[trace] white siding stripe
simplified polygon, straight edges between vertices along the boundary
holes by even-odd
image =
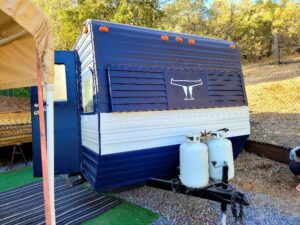
[[[240,107],[217,108],[203,109],[180,110],[158,111],[139,112],[119,113],[100,113],[101,143],[101,155],[137,150],[179,144],[183,142],[187,133],[194,132],[199,132],[203,130],[216,130],[225,127],[229,129],[226,137],[232,137],[250,134],[249,114],[248,107],[244,106]]]
[[[99,154],[99,140],[98,125],[99,123],[98,118],[98,114],[93,114],[95,115],[81,115],[81,135],[82,145],[93,151],[98,154]]]

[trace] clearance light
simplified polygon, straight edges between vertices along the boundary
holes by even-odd
[[[188,44],[195,45],[195,43],[196,43],[194,39],[188,39]]]
[[[106,34],[109,30],[109,28],[105,26],[100,26],[99,28],[100,32],[105,32]]]
[[[170,38],[166,35],[162,35],[164,36],[161,36],[161,40],[166,41],[170,40],[168,39]]]
[[[183,41],[183,39],[179,37],[177,37],[175,38],[176,42],[178,42],[182,43]]]
[[[231,44],[230,47],[231,49],[235,49],[237,47],[233,44]]]
[[[85,35],[86,34],[88,33],[88,29],[87,25],[84,25],[82,31]]]

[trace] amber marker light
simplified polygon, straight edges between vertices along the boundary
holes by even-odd
[[[182,43],[183,41],[183,39],[179,37],[177,37],[175,38],[176,42]]]
[[[235,49],[237,47],[233,44],[231,44],[230,47],[231,49]]]
[[[162,35],[164,36],[161,36],[161,40],[166,41],[170,40],[168,39],[170,38],[166,35]]]
[[[109,32],[109,28],[105,26],[100,26],[99,28],[100,32],[104,32],[105,33]]]
[[[194,39],[188,39],[188,44],[195,45],[195,43],[196,43]]]
[[[88,26],[86,25],[84,25],[82,31],[85,35],[86,34],[88,33]]]

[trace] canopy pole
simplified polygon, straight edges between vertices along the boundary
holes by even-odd
[[[42,79],[42,73],[41,62],[39,57],[37,57],[37,78],[38,94],[39,116],[40,139],[41,147],[42,172],[43,174],[43,187],[44,199],[45,215],[45,219],[46,225],[51,225],[51,211],[49,191],[48,170],[47,148],[46,144],[45,127],[44,109],[43,100]]]
[[[46,121],[47,127],[46,125],[47,142],[47,146],[48,166],[49,188],[50,201],[51,211],[51,224],[56,224],[55,205],[55,171],[54,166],[55,168],[54,149],[54,113],[53,94],[54,88],[53,84],[46,84],[46,98],[47,106]]]

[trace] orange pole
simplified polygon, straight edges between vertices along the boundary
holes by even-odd
[[[41,149],[42,170],[43,176],[43,187],[44,199],[45,215],[45,219],[46,225],[51,225],[50,198],[49,192],[48,171],[48,167],[47,150],[46,145],[45,126],[44,109],[43,98],[42,79],[42,75],[41,62],[39,57],[37,57],[37,74],[38,94],[39,116],[40,137]]]

